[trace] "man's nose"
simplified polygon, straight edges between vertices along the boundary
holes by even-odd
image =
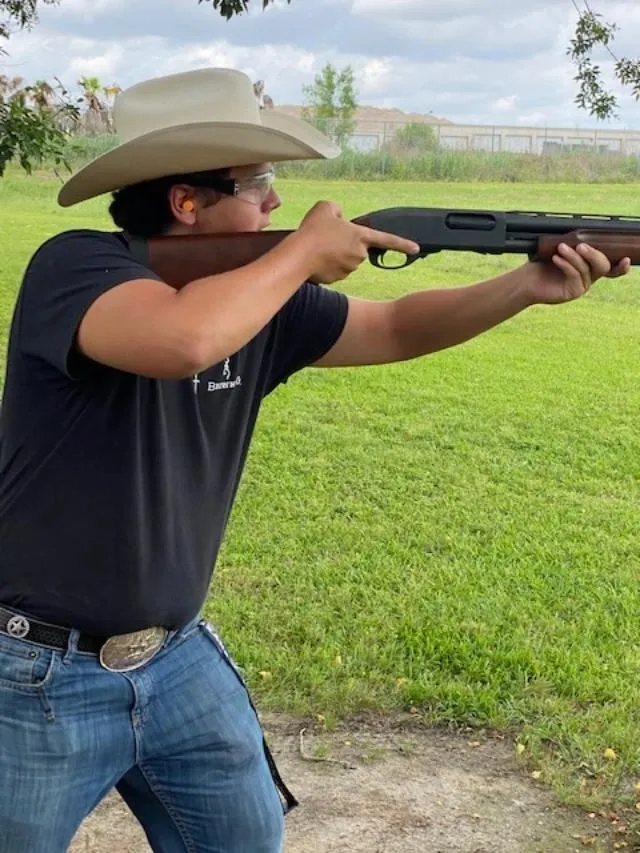
[[[263,212],[270,212],[280,207],[282,203],[280,197],[276,191],[272,189],[270,193],[265,201],[263,205]]]

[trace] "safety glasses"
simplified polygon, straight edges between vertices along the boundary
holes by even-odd
[[[258,206],[264,204],[272,190],[275,179],[275,174],[273,170],[268,171],[245,178],[239,179],[214,177],[210,179],[199,177],[198,184],[213,189],[226,195],[233,196]]]

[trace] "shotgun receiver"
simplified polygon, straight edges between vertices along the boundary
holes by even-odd
[[[525,254],[533,261],[550,260],[560,241],[574,247],[582,241],[603,252],[613,265],[628,256],[634,265],[640,264],[640,217],[532,212],[511,212],[465,209],[398,207],[375,211],[353,219],[354,223],[407,238],[420,245],[420,252],[394,264],[385,263],[385,250],[369,249],[369,260],[375,266],[386,269],[399,269],[439,251],[470,251],[483,254]],[[228,271],[252,262],[272,248],[292,232],[283,230],[266,230],[259,232],[226,234],[165,236],[144,240],[129,237],[130,247],[137,258],[169,284],[178,288],[195,279]]]

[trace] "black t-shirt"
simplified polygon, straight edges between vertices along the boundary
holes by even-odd
[[[328,351],[343,330],[348,308],[345,294],[305,282],[267,326],[237,353],[188,380],[155,380],[113,369],[81,356],[73,345],[78,324],[91,303],[103,292],[129,279],[157,277],[133,258],[121,234],[80,229],[58,235],[39,248],[27,268],[12,322],[0,426],[0,602],[42,619],[100,635],[123,633],[154,625],[179,626],[197,614],[205,598],[262,399],[287,378]]]

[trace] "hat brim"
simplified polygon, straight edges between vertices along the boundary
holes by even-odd
[[[261,124],[241,123],[207,122],[177,126],[152,132],[121,144],[95,159],[82,168],[63,185],[58,195],[59,206],[66,207],[130,185],[160,177],[257,163],[317,159],[334,159],[341,151],[310,124],[294,117],[264,109],[261,113]]]

